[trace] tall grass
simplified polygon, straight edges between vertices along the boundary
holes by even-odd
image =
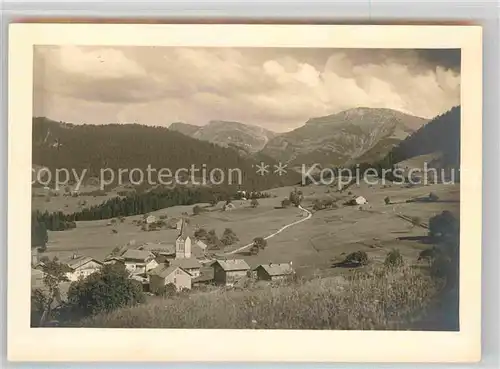
[[[407,266],[396,268],[380,268],[356,272],[351,276],[344,278],[334,277],[295,282],[291,284],[275,287],[270,286],[259,290],[228,291],[218,290],[208,293],[192,293],[187,296],[159,299],[143,305],[122,309],[88,318],[73,325],[89,327],[124,328],[161,328],[278,329],[319,329],[364,330],[405,329],[429,303],[439,288],[431,278]]]

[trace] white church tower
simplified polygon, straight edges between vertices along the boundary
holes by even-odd
[[[176,240],[176,259],[191,258],[191,239],[189,236],[189,229],[188,225],[184,219],[182,219],[181,222],[180,232],[178,237]]]

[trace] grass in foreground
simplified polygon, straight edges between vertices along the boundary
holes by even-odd
[[[378,267],[363,271],[358,271],[348,278],[327,278],[296,282],[278,287],[267,287],[257,290],[231,291],[217,290],[211,293],[192,293],[188,296],[160,299],[139,306],[126,308],[88,318],[78,322],[72,326],[116,328],[163,328],[274,329],[314,329],[369,330],[408,329],[429,304],[438,291],[439,287],[433,279],[406,265],[394,269]]]

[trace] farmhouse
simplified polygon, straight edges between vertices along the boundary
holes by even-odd
[[[150,224],[152,224],[156,222],[157,221],[155,216],[151,215],[150,215],[145,218],[145,223],[149,225]]]
[[[273,281],[285,279],[287,277],[291,276],[294,272],[290,263],[270,263],[266,264],[262,264],[258,266],[254,269],[259,280],[264,280]]]
[[[359,205],[366,204],[367,202],[367,201],[363,196],[359,196],[357,197],[356,197],[355,201],[357,205]]]
[[[107,257],[103,262],[104,265],[108,265],[110,264],[112,265],[117,264],[119,263],[124,264],[124,260],[122,257],[114,256],[110,256],[112,257]]]
[[[177,259],[171,260],[166,263],[170,266],[172,266],[179,267],[188,272],[192,277],[196,277],[200,276],[201,265],[199,261],[195,258],[190,258],[188,259],[184,258],[180,258],[182,259]]]
[[[157,294],[161,294],[165,290],[165,286],[169,284],[173,284],[178,291],[184,289],[191,289],[191,284],[192,276],[188,272],[177,266],[169,266],[165,264],[161,264],[149,272],[150,287],[150,291]]]
[[[133,274],[140,274],[145,273],[154,268],[158,266],[158,264],[153,253],[143,250],[130,249],[124,252],[121,257],[122,257],[125,264],[126,269]]]
[[[242,278],[246,277],[247,273],[250,269],[249,265],[242,259],[233,259],[231,260],[218,260],[214,261],[211,265],[214,271],[214,282],[217,284],[221,284],[230,286],[234,284],[238,280]]]
[[[67,266],[69,271],[65,274],[70,281],[76,281],[81,278],[85,278],[95,272],[99,271],[102,267],[102,263],[94,258],[81,255],[74,254],[69,258],[61,261],[61,263]]]
[[[152,243],[147,243],[138,247],[137,249],[140,250],[148,251],[152,253],[156,256],[157,262],[163,262],[166,260],[171,260],[175,259],[176,255],[176,250],[175,245],[170,244]]]
[[[197,240],[195,244],[198,247],[203,251],[205,251],[206,250],[208,246],[202,241],[201,240]]]

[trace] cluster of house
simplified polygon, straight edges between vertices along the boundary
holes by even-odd
[[[188,223],[182,219],[178,226],[179,234],[174,245],[147,243],[136,248],[129,248],[125,247],[117,253],[106,258],[102,262],[90,257],[76,254],[65,260],[59,261],[68,266],[67,277],[71,282],[86,277],[100,269],[103,265],[121,263],[129,272],[131,278],[142,283],[144,291],[161,294],[167,285],[174,285],[177,290],[190,289],[194,287],[206,284],[213,284],[231,286],[241,279],[250,277],[262,280],[277,280],[282,279],[294,273],[291,263],[272,263],[259,265],[252,269],[244,259],[210,259],[205,256],[207,245],[191,236]],[[39,270],[40,262],[34,267]]]

